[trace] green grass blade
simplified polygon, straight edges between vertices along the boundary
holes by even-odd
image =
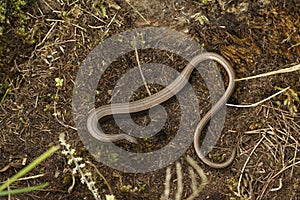
[[[53,153],[59,149],[59,146],[55,146],[53,147],[52,147],[48,150],[33,161],[27,165],[27,166],[23,168],[16,174],[10,178],[4,183],[0,186],[0,192],[4,190],[6,188],[16,180],[21,177],[28,173],[30,171],[36,166],[39,164],[48,157],[52,155]]]
[[[29,192],[41,189],[48,186],[49,184],[50,183],[45,183],[40,185],[24,188],[19,189],[15,189],[7,191],[2,191],[0,192],[0,196],[2,196],[13,195],[22,193]]]

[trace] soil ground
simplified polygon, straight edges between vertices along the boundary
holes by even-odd
[[[24,7],[31,22],[28,27],[35,41],[32,45],[11,34],[16,27],[11,24],[7,26],[0,40],[13,40],[1,56],[1,89],[2,101],[0,107],[0,182],[3,182],[52,146],[59,144],[58,138],[61,133],[65,133],[67,143],[76,150],[76,155],[93,164],[88,164],[85,170],[91,172],[102,200],[106,194],[114,194],[116,199],[129,200],[140,199],[155,200],[160,199],[165,190],[166,168],[147,173],[126,173],[115,170],[95,160],[82,143],[76,131],[71,127],[75,126],[72,116],[72,92],[76,75],[81,63],[95,46],[109,37],[123,31],[145,26],[167,27],[186,34],[200,43],[205,50],[218,53],[227,59],[235,69],[237,79],[299,65],[300,47],[300,5],[297,0],[281,1],[255,0],[213,1],[193,1],[173,0],[169,2],[161,0],[121,1],[63,1],[39,0],[33,7]],[[277,92],[282,88],[291,87],[286,92],[254,107],[248,108],[236,108],[228,107],[224,131],[215,149],[209,154],[209,158],[217,162],[222,162],[227,158],[232,147],[237,147],[237,154],[233,164],[224,169],[213,169],[207,166],[197,157],[192,145],[178,161],[182,167],[183,185],[182,199],[187,199],[192,193],[192,178],[189,170],[190,164],[186,160],[187,156],[192,157],[208,179],[208,183],[195,199],[300,199],[299,137],[300,127],[299,103],[300,87],[300,70],[292,72],[279,74],[238,82],[229,103],[241,105],[254,103],[266,98]],[[21,188],[49,182],[49,186],[41,190],[9,197],[0,197],[4,199],[93,199],[92,193],[80,181],[80,175],[74,175],[74,181],[70,170],[74,167],[67,164],[68,160],[59,150],[26,175],[29,179],[16,181],[10,188]],[[137,65],[134,52],[118,59],[99,83],[95,106],[110,104],[111,93],[117,81],[127,71]],[[176,111],[179,103],[175,97],[164,103],[169,116],[160,136],[136,146],[125,143],[118,144],[123,148],[146,152],[166,144],[173,138],[177,127],[179,115]],[[141,63],[157,62],[165,64],[181,71],[186,63],[169,52],[148,51],[138,51]],[[208,102],[202,91],[205,86],[199,74],[193,72],[190,82],[198,98]],[[176,174],[176,164],[169,165],[171,172],[170,199],[175,199],[179,179]],[[102,123],[105,131],[120,132],[112,119]],[[147,124],[148,116],[143,114],[132,116],[136,122],[143,125]],[[133,100],[148,96],[144,87],[134,95]],[[64,79],[61,87],[56,86],[55,78]],[[150,88],[153,93],[161,89],[153,84]],[[201,116],[209,109],[209,104],[204,109],[202,104]],[[196,180],[200,186],[202,179],[196,174]],[[95,168],[106,178],[106,184]],[[42,173],[42,177],[34,176]]]

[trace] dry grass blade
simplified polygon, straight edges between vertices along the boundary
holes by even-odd
[[[290,192],[288,199],[296,199],[297,193],[294,189],[298,179],[297,175],[299,172],[299,167],[300,163],[299,158],[299,144],[300,142],[298,133],[300,132],[300,128],[299,123],[300,119],[299,115],[292,116],[288,111],[285,111],[278,108],[274,108],[272,104],[270,104],[271,106],[266,105],[262,106],[262,113],[267,116],[268,119],[265,125],[269,127],[245,132],[245,134],[251,134],[251,137],[255,137],[255,134],[259,135],[262,134],[261,138],[254,149],[249,153],[247,153],[247,158],[243,168],[242,169],[242,173],[239,180],[239,194],[243,197],[245,197],[248,189],[252,186],[250,182],[245,183],[245,180],[240,178],[243,174],[252,176],[254,181],[260,180],[256,183],[253,197],[258,200],[263,199],[267,199],[273,196],[275,191],[280,193],[288,191]],[[251,159],[251,164],[248,164],[253,154],[255,148],[256,149],[255,154],[256,155],[255,159]],[[244,174],[246,170],[248,174]],[[290,184],[294,181],[294,185]],[[258,147],[259,142],[261,145]],[[235,193],[237,196],[238,192]]]
[[[98,170],[97,166],[92,163],[93,162],[87,161],[85,162],[87,163],[94,167],[95,170],[100,177],[101,177],[108,188],[111,195],[113,195],[113,193],[111,187],[106,179],[102,173]]]
[[[291,87],[288,87],[284,89],[264,99],[258,102],[252,104],[244,105],[226,104],[226,105],[230,107],[244,108],[255,107],[271,99],[288,90]]]
[[[131,4],[129,0],[125,0],[128,5],[143,19],[146,23],[146,24],[150,25],[151,24],[138,10]]]
[[[244,164],[242,169],[241,172],[238,183],[238,195],[240,198],[241,194],[241,183],[244,172],[247,165],[252,155],[263,140],[264,138],[263,136],[257,143],[252,150],[245,163]]]
[[[243,78],[235,79],[235,82],[246,80],[254,79],[257,78],[264,77],[277,74],[287,73],[295,71],[300,70],[300,64],[297,64],[297,65],[287,68],[274,71],[261,74],[253,76]]]
[[[147,84],[142,70],[141,67],[138,54],[137,48],[135,46],[135,51],[136,59],[140,73],[143,83],[146,89],[148,94],[149,94],[150,97],[151,95],[151,93]]]

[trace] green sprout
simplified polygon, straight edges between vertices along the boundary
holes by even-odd
[[[56,78],[55,77],[56,87],[62,87],[63,85],[63,83],[64,79]]]
[[[4,103],[5,100],[11,89],[10,90],[10,86],[9,84],[5,82],[6,83],[2,84],[0,82],[0,93],[2,96],[2,98],[0,100],[0,105]]]

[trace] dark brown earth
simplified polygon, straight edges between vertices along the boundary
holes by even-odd
[[[66,136],[66,140],[76,151],[76,155],[84,160],[94,164],[107,181],[112,191],[91,164],[84,169],[91,172],[102,200],[108,194],[112,193],[118,199],[127,200],[140,199],[158,200],[164,192],[166,168],[153,172],[141,174],[124,173],[110,168],[95,160],[85,148],[76,131],[71,128],[75,126],[72,116],[72,92],[76,75],[81,63],[93,48],[108,37],[126,30],[147,26],[166,27],[185,33],[200,43],[206,51],[218,53],[227,59],[234,68],[237,78],[242,78],[299,65],[300,49],[300,5],[297,0],[283,1],[255,0],[211,1],[191,1],[175,0],[167,2],[161,0],[145,1],[95,1],[79,2],[40,0],[31,7],[24,7],[30,19],[28,27],[35,41],[31,44],[23,40],[21,36],[14,35],[15,23],[6,24],[4,33],[0,41],[6,45],[0,63],[1,83],[0,92],[2,101],[0,107],[0,181],[3,182],[23,168],[22,161],[29,163],[52,146],[59,144],[58,136],[63,132]],[[227,108],[225,128],[216,148],[208,156],[216,162],[224,161],[229,156],[230,148],[237,146],[238,152],[232,165],[225,169],[213,169],[202,163],[196,155],[192,145],[178,161],[182,165],[183,181],[183,200],[192,195],[191,178],[188,170],[190,165],[186,160],[187,155],[191,156],[204,171],[209,181],[196,199],[300,199],[299,137],[300,127],[299,103],[300,87],[299,71],[279,74],[237,82],[235,90],[229,102],[233,104],[251,104],[266,98],[279,91],[278,88],[291,87],[288,91],[253,108]],[[49,182],[50,186],[38,191],[12,196],[11,199],[93,199],[93,195],[80,181],[80,175],[75,175],[75,187],[68,193],[72,182],[71,167],[67,163],[67,159],[59,150],[25,176],[32,179],[15,182],[10,188],[21,188]],[[160,148],[174,137],[180,114],[177,98],[173,98],[164,104],[169,115],[168,120],[160,135],[152,140],[141,141],[138,145],[119,143],[121,147],[132,151],[145,152]],[[137,65],[134,52],[117,60],[100,81],[96,98],[96,107],[110,103],[111,93],[117,81],[127,71]],[[147,50],[139,51],[140,63],[158,62],[182,70],[186,62],[167,52]],[[200,114],[203,116],[209,108],[207,97],[203,91],[205,86],[199,74],[194,72],[190,81],[198,97],[202,101]],[[175,199],[177,184],[176,167],[174,162],[171,166],[171,182],[170,199]],[[112,119],[101,123],[106,131],[120,132]],[[146,113],[141,113],[133,117],[138,124],[145,125],[149,120]],[[131,98],[135,101],[148,95],[144,87]],[[64,79],[62,87],[56,87],[55,78]],[[153,94],[162,88],[154,84],[150,87]],[[202,179],[197,176],[196,181],[200,184]],[[39,178],[31,177],[39,174],[44,174]]]

